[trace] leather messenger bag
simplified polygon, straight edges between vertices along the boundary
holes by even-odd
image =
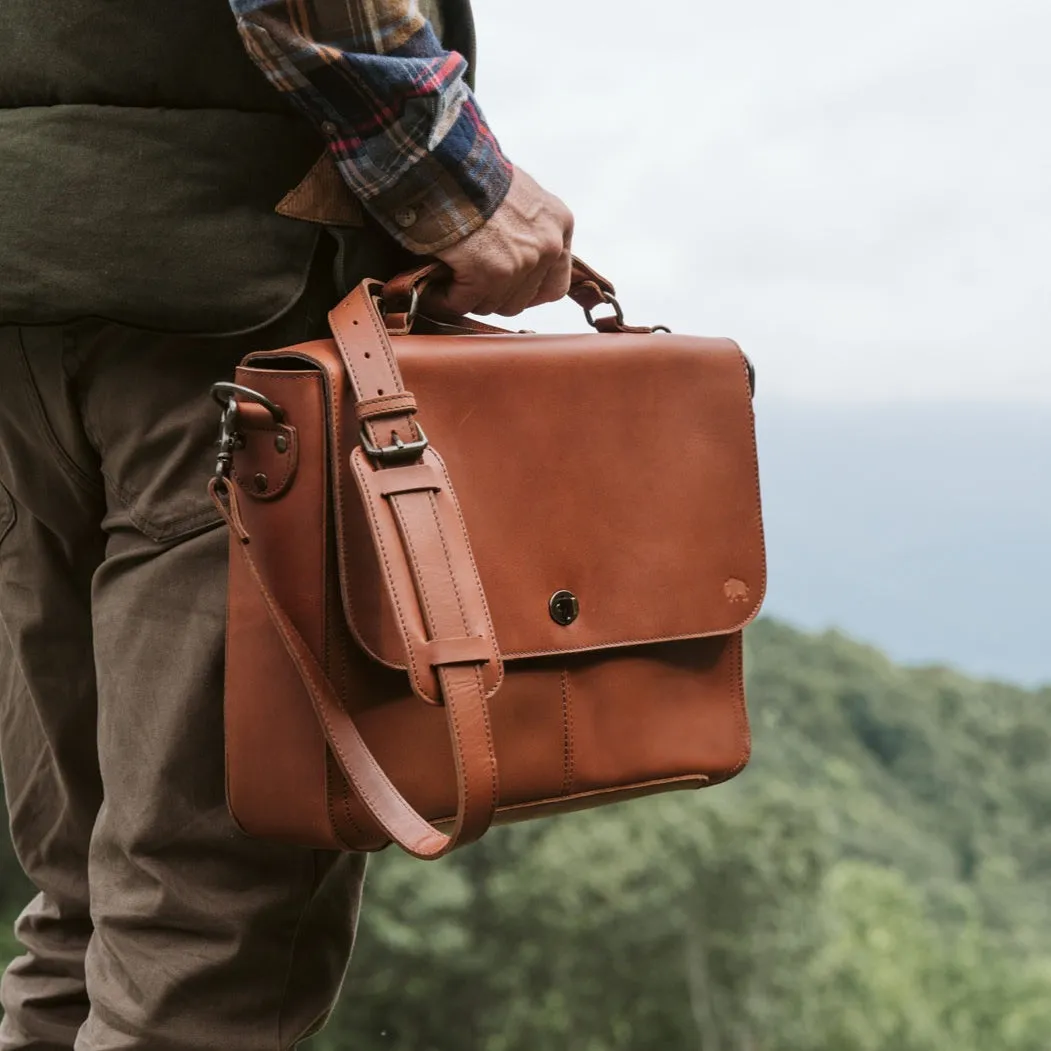
[[[491,825],[725,781],[745,767],[750,750],[742,671],[742,629],[758,612],[765,590],[765,564],[753,415],[751,366],[735,343],[627,327],[610,283],[578,263],[571,293],[599,332],[573,335],[510,333],[463,319],[429,319],[417,313],[420,292],[435,273],[428,267],[387,284],[365,281],[329,314],[332,338],[247,356],[231,384],[217,384],[215,395],[225,405],[219,467],[212,490],[231,531],[225,712],[229,805],[247,833],[327,849],[376,851],[392,842],[426,860],[478,839]],[[603,302],[615,313],[591,318]]]

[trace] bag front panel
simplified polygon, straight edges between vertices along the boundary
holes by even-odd
[[[418,419],[447,468],[459,500],[504,660],[728,633],[739,630],[756,615],[765,594],[766,574],[751,396],[745,359],[733,342],[686,337],[617,335],[611,336],[536,336],[398,337],[393,342],[405,383],[421,407]],[[347,500],[343,522],[344,600],[352,631],[375,658],[395,667],[404,664],[403,646],[359,501]],[[574,594],[580,613],[570,624],[557,623],[548,602],[560,590]],[[357,441],[357,424],[349,416],[342,439],[349,450]],[[354,485],[349,479],[337,483],[347,492]]]

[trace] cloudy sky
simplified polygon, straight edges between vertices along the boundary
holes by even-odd
[[[1051,60],[1051,4],[1046,0],[892,0],[879,5],[849,0],[632,1],[478,0],[480,100],[510,156],[566,199],[578,216],[577,252],[615,280],[631,321],[667,323],[684,332],[735,336],[758,362],[764,394],[806,399],[990,399],[1051,405]],[[577,326],[572,311],[560,305],[534,317],[537,328]]]

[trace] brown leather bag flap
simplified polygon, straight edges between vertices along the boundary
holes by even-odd
[[[765,561],[750,386],[744,356],[733,342],[676,335],[621,335],[405,336],[392,340],[406,386],[420,407],[416,419],[444,461],[455,488],[505,660],[729,633],[741,628],[757,614],[765,592]],[[343,601],[354,636],[373,657],[393,667],[405,667],[404,647],[390,607],[358,494],[344,462],[335,469],[343,495]],[[351,406],[342,413],[356,427]]]

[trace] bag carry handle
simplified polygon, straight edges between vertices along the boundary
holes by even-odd
[[[567,294],[584,312],[588,323],[599,332],[622,332],[649,333],[669,330],[664,326],[643,327],[627,325],[622,307],[616,297],[616,292],[613,283],[574,255],[572,259],[571,283]],[[422,299],[428,288],[448,281],[451,275],[449,268],[441,262],[433,262],[402,273],[387,281],[380,295],[388,331],[394,335],[407,334],[411,329]],[[604,303],[611,306],[615,312],[611,315],[596,318],[593,312]]]

